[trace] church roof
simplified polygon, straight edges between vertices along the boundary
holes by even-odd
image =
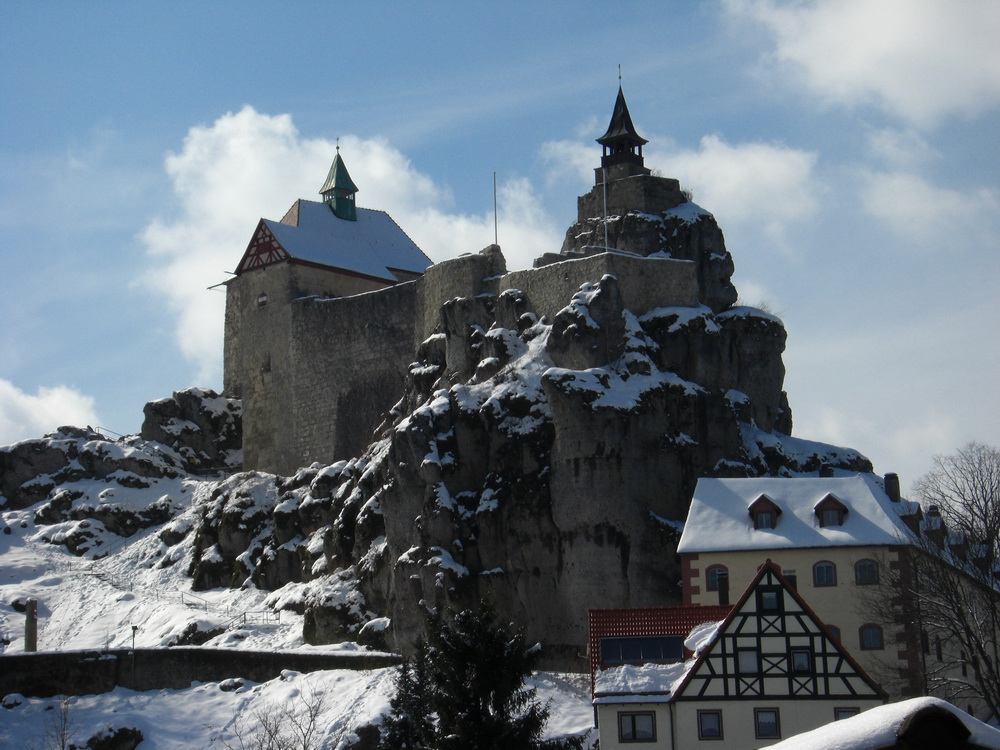
[[[260,222],[273,236],[290,259],[321,265],[392,282],[399,281],[393,270],[422,274],[432,263],[387,213],[378,210],[357,208],[357,221],[345,221],[338,218],[327,204],[299,199],[280,222],[264,219]],[[246,264],[246,255],[238,268],[237,273],[255,266]]]
[[[611,147],[616,143],[622,142],[628,147],[647,144],[647,140],[638,135],[633,124],[621,86],[620,85],[611,120],[605,134],[596,140],[604,146]]]
[[[856,475],[851,477],[749,478],[702,478],[698,481],[677,551],[681,554],[741,550],[768,550],[812,547],[907,544],[913,538],[901,517],[913,511],[913,504],[903,500],[894,503],[869,475]],[[749,513],[749,508],[764,496],[782,512],[773,528],[755,528]],[[840,525],[822,526],[816,511],[817,505],[832,494],[847,510]]]

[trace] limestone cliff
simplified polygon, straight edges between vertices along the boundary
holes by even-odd
[[[509,286],[518,279],[485,279],[474,296],[450,298],[440,309],[440,329],[421,344],[409,369],[405,393],[388,416],[377,439],[362,456],[328,466],[314,465],[289,478],[245,473],[219,485],[201,523],[190,568],[197,587],[232,585],[248,580],[272,590],[291,584],[298,594],[277,599],[306,612],[306,639],[315,642],[359,639],[403,650],[422,631],[426,610],[464,607],[486,596],[545,646],[549,662],[573,666],[584,649],[587,608],[675,603],[679,600],[679,572],[673,550],[698,476],[748,476],[817,471],[822,463],[868,472],[871,464],[856,452],[788,438],[792,419],[782,387],[785,332],[780,320],[760,310],[738,306],[716,311],[704,303],[630,310],[620,279],[609,273],[581,285],[549,316],[539,316],[539,295]],[[549,266],[532,273],[562,273],[561,267]],[[495,267],[497,247],[483,252]]]

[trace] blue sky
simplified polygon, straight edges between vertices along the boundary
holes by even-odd
[[[735,284],[748,304],[764,302],[787,326],[786,380],[797,436],[852,446],[872,458],[878,472],[899,471],[904,486],[929,468],[931,456],[974,440],[1000,445],[998,254],[1000,250],[1000,51],[1000,5],[990,0],[819,0],[811,2],[729,1],[713,2],[572,2],[323,4],[62,2],[5,4],[6,40],[0,49],[0,222],[5,270],[0,279],[0,444],[39,435],[63,423],[94,424],[122,434],[138,430],[144,403],[192,384],[221,389],[222,292],[206,290],[235,267],[259,217],[279,218],[297,197],[316,198],[339,139],[363,206],[388,210],[435,261],[479,249],[493,241],[492,174],[498,173],[500,243],[513,269],[558,246],[592,177],[622,68],[624,88],[637,129],[647,139],[646,164],[680,180],[719,221],[736,262]]]

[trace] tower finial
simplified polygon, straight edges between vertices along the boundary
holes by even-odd
[[[622,82],[622,78],[621,65],[619,62],[618,66],[618,70],[619,84],[621,88]]]

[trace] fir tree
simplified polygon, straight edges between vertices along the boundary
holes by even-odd
[[[433,650],[430,655],[434,688],[434,704],[438,717],[439,747],[469,750],[522,750],[539,747],[541,734],[550,710],[537,700],[535,688],[525,688],[524,681],[530,676],[536,661],[537,652],[527,647],[522,630],[501,623],[493,608],[483,603],[478,610],[465,610],[455,615],[452,623],[444,623],[432,633]]]
[[[379,750],[530,750],[555,746],[540,740],[550,710],[537,699],[535,689],[524,686],[536,662],[537,652],[527,646],[522,630],[502,623],[493,608],[483,603],[478,610],[465,610],[455,615],[451,622],[436,620],[431,623],[431,648],[420,642],[413,657],[401,666],[397,678],[397,695],[391,702],[391,712],[383,718]]]
[[[400,666],[396,681],[397,693],[390,703],[391,711],[383,720],[381,739],[379,746],[380,750],[430,750],[436,747],[436,730],[432,708],[433,687],[430,677],[429,651],[424,641],[419,640],[413,657]]]

